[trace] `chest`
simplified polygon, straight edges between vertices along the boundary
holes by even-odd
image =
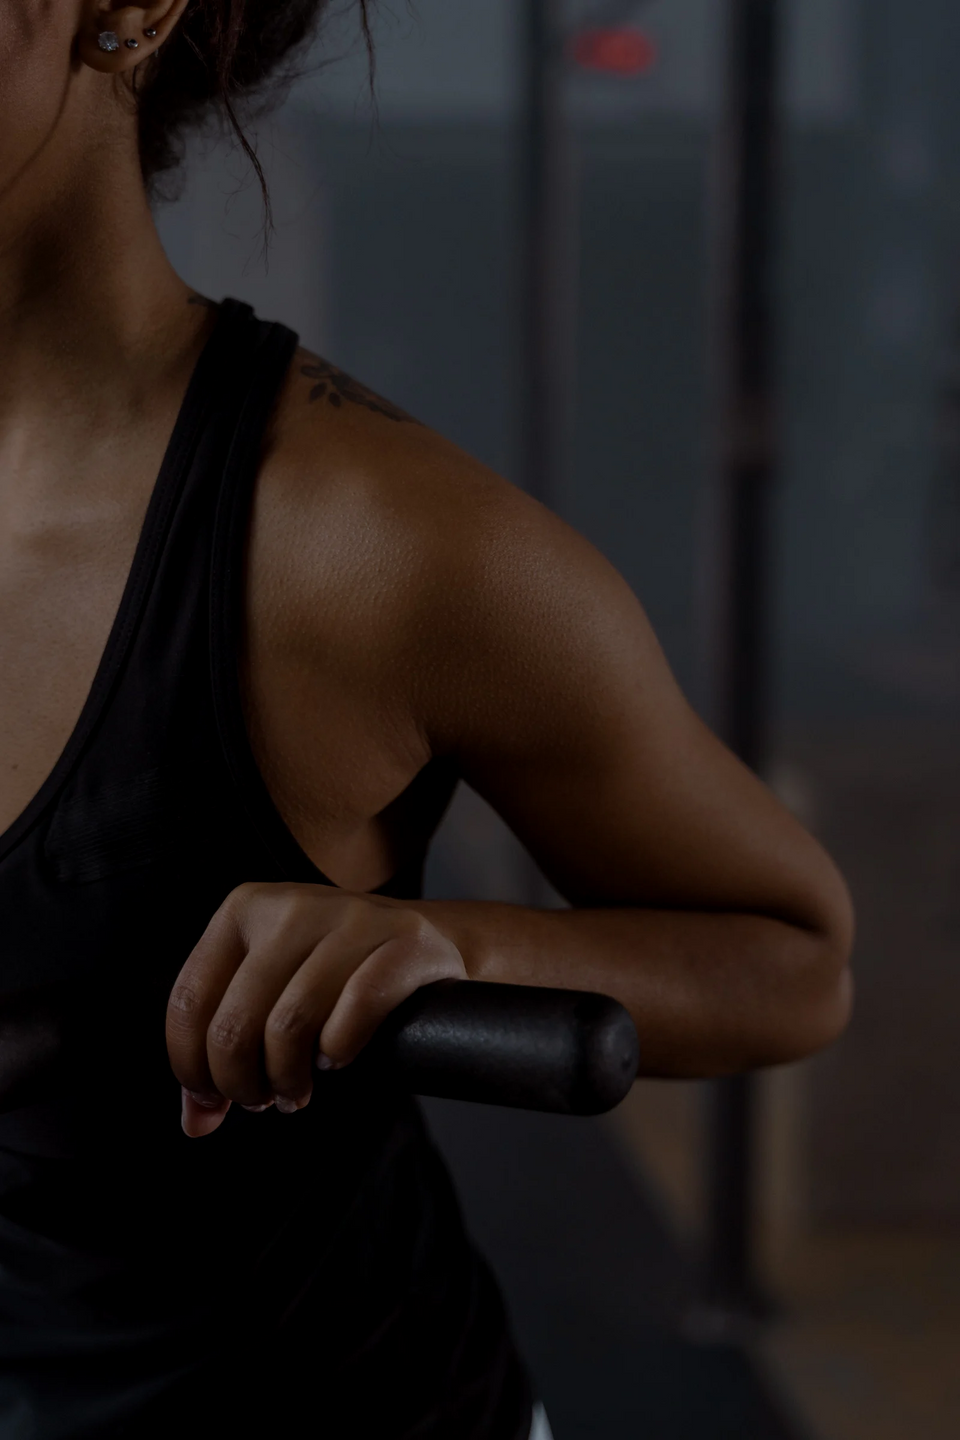
[[[272,620],[273,559],[259,555],[254,533],[252,548],[257,557],[247,576],[237,655],[244,726],[254,762],[284,823],[317,866],[339,884],[373,890],[401,867],[410,850],[423,846],[449,796],[449,784],[434,774],[413,785],[421,760],[388,742],[394,733],[371,693],[323,661],[325,656],[283,642],[283,627]],[[23,813],[57,763],[77,725],[120,611],[149,496],[146,490],[129,504],[106,501],[40,511],[0,524],[0,835]],[[329,645],[343,652],[343,631]]]
[[[121,598],[142,515],[142,507],[100,501],[59,507],[51,505],[0,513],[0,833],[10,825],[40,787],[64,747],[82,709]]]

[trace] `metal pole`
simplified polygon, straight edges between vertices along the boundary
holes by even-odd
[[[564,31],[561,0],[524,0],[522,11],[523,82],[520,143],[520,197],[522,260],[522,382],[522,482],[530,494],[556,509],[561,495],[568,435],[571,351],[570,321],[572,281],[569,264],[571,227],[573,220],[563,95]]]
[[[725,593],[716,597],[720,611],[715,676],[718,730],[725,742],[750,767],[759,771],[767,754],[768,626],[772,599],[769,581],[769,527],[771,494],[777,463],[774,295],[774,238],[778,137],[778,0],[730,0],[727,96],[720,178],[723,359],[719,531],[711,541],[721,549],[718,572]],[[735,1076],[712,1083],[706,1161],[707,1226],[703,1299],[715,1315],[746,1316],[762,1310],[753,1268],[756,1081],[750,1076]]]
[[[519,141],[520,297],[521,484],[530,495],[557,512],[564,508],[572,428],[575,356],[576,271],[575,256],[577,225],[571,151],[565,117],[565,35],[563,0],[522,0],[522,92]],[[528,904],[537,907],[551,903],[551,893],[531,856],[523,855],[519,882]]]
[[[773,229],[776,176],[778,0],[730,0],[728,106],[722,147],[721,230],[725,378],[717,534],[713,535],[721,590],[715,598],[720,621],[716,647],[717,729],[736,754],[755,770],[763,763],[766,746],[767,649],[764,625],[768,615],[767,552],[769,498],[776,463],[772,282]],[[526,490],[545,503],[556,507],[562,491],[569,418],[571,328],[571,188],[563,102],[564,29],[560,0],[524,0],[522,16],[524,73],[521,150],[522,270],[522,477]],[[750,1076],[738,1076],[714,1082],[706,1160],[707,1230],[704,1299],[714,1314],[752,1314],[760,1307],[752,1260],[755,1084]]]

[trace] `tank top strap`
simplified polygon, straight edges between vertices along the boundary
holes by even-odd
[[[283,325],[256,321],[248,307],[227,300],[235,313],[242,309],[259,332],[257,347],[246,367],[245,390],[222,468],[212,538],[210,574],[210,653],[213,700],[223,754],[249,821],[284,878],[303,883],[331,883],[301,848],[277,810],[253,754],[244,717],[240,685],[247,542],[254,489],[260,467],[266,431],[298,344],[298,337]]]
[[[278,396],[296,350],[299,338],[281,324],[256,321],[247,307],[228,301],[234,312],[245,311],[248,324],[260,332],[255,353],[245,361],[245,393],[232,430],[228,452],[219,472],[219,491],[211,548],[210,587],[210,649],[212,692],[222,752],[249,822],[283,878],[305,884],[332,884],[300,846],[275,805],[253,753],[244,716],[240,679],[240,659],[242,652],[247,542],[254,489],[262,457],[264,439]],[[423,855],[413,854],[397,874],[374,892],[412,899],[422,893]]]

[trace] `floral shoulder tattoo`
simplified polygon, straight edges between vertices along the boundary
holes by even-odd
[[[321,360],[313,360],[301,366],[301,374],[315,382],[308,397],[311,402],[324,401],[338,409],[344,402],[359,405],[394,421],[420,424],[414,418],[328,362]]]

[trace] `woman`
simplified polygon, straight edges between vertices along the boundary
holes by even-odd
[[[835,1039],[848,1018],[853,917],[847,889],[827,854],[692,713],[631,591],[586,542],[523,494],[236,303],[200,301],[169,267],[153,227],[145,188],[173,165],[180,129],[257,88],[309,32],[321,0],[9,0],[0,10],[0,890],[0,1265],[0,1435],[14,1437],[225,1435],[520,1440],[531,1427],[531,1395],[490,1273],[464,1236],[448,1180],[412,1103],[353,1063],[383,1018],[419,985],[451,977],[600,990],[620,999],[637,1021],[645,1076],[711,1076],[795,1059]],[[423,852],[460,776],[496,806],[572,906],[566,911],[418,899]]]

